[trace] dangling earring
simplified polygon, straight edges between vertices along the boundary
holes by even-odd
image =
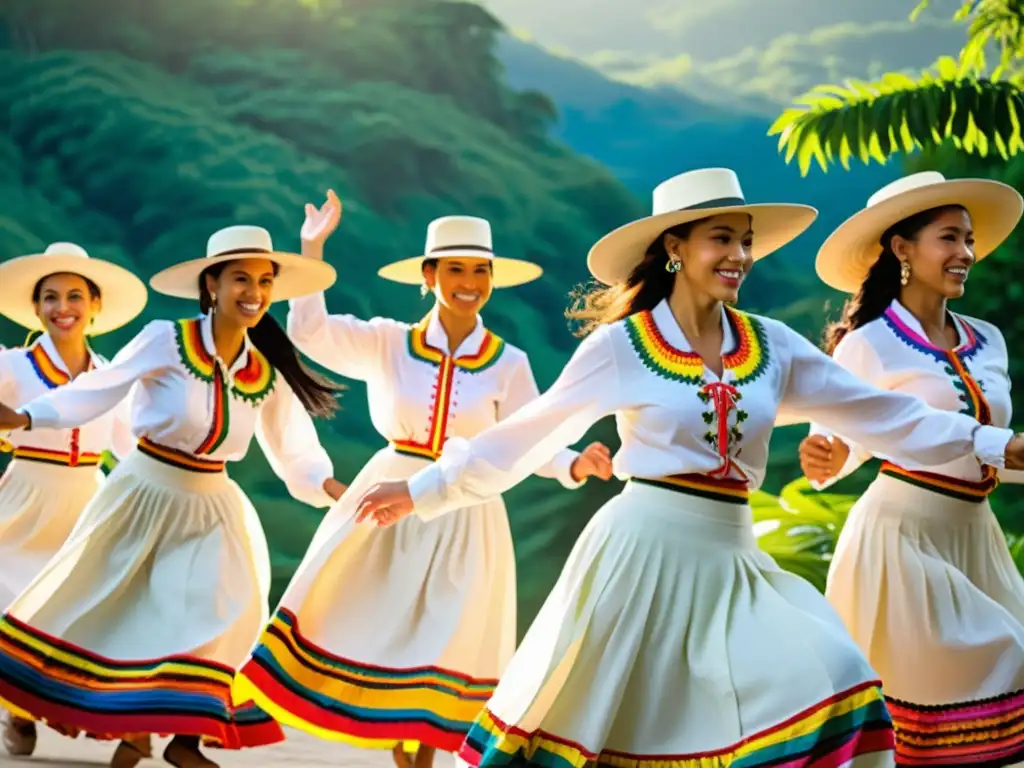
[[[909,282],[911,274],[911,269],[907,261],[901,261],[900,272],[900,282],[902,286],[907,286]]]
[[[420,287],[421,298],[425,298],[431,290],[426,283],[422,283]]]
[[[216,310],[217,303],[216,298],[216,294],[211,293],[210,296],[211,300],[211,304],[209,312],[210,316],[211,315],[215,314]]]
[[[671,255],[665,265],[666,271],[672,274],[678,273],[681,269],[682,265],[681,260],[677,257]]]

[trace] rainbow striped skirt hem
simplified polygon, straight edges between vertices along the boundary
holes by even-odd
[[[372,749],[389,749],[403,743],[408,750],[422,744],[451,752],[457,751],[497,684],[497,680],[477,680],[453,671],[428,666],[398,669],[381,667],[342,658],[327,652],[302,636],[294,613],[279,607],[247,664],[240,671],[234,687],[236,700],[251,700],[281,723],[325,739]]]
[[[968,703],[926,706],[912,704],[889,698],[887,702],[896,730],[897,764],[901,766],[984,766],[991,768],[1014,765],[1024,761],[1024,689],[1001,696]]]
[[[894,744],[893,730],[879,682],[869,682],[840,693],[796,715],[774,727],[748,737],[736,744],[714,751],[685,754],[638,754],[606,749],[594,750],[557,735],[538,730],[530,733],[503,722],[487,709],[478,717],[458,756],[473,766],[542,766],[546,768],[581,768],[595,766],[614,768],[800,768],[838,768],[861,756],[892,751]]]
[[[208,745],[232,749],[269,745],[285,740],[280,726],[250,702],[234,707],[230,701],[234,670],[215,662],[185,655],[142,661],[121,661],[101,657],[43,633],[6,614],[0,617],[0,705],[18,716],[44,722],[53,729],[68,736],[84,735],[98,739],[118,739],[137,734],[200,736]]]

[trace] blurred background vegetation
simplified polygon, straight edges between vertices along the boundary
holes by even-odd
[[[332,310],[417,320],[428,308],[416,289],[387,283],[374,275],[382,263],[421,252],[428,220],[456,212],[490,218],[499,253],[542,262],[546,277],[534,284],[497,293],[484,313],[489,327],[529,352],[542,389],[550,385],[576,344],[561,314],[569,288],[587,278],[584,254],[601,234],[647,212],[652,186],[667,176],[695,167],[725,165],[737,169],[750,200],[783,199],[816,204],[823,213],[813,229],[786,251],[758,265],[744,289],[742,307],[778,317],[816,340],[833,295],[817,281],[811,265],[819,241],[881,185],[902,172],[899,162],[804,177],[777,155],[775,140],[766,135],[779,101],[793,96],[768,76],[779,73],[780,60],[731,54],[748,90],[723,100],[722,66],[702,69],[690,91],[664,88],[671,72],[697,74],[669,57],[656,64],[606,55],[601,66],[511,35],[491,12],[502,3],[443,2],[436,0],[155,0],[5,0],[0,15],[0,259],[37,251],[53,240],[71,240],[148,278],[169,263],[202,254],[209,233],[232,222],[267,226],[279,248],[296,249],[304,201],[317,202],[330,185],[345,203],[345,218],[327,253],[341,275],[327,297]],[[799,478],[795,447],[806,429],[797,426],[776,432],[768,481],[755,503],[762,545],[785,565],[821,586],[832,546],[847,510],[875,470],[868,468],[836,487],[840,494],[813,494]],[[619,483],[592,484],[572,494],[551,481],[531,479],[506,495],[519,561],[521,632],[528,626],[580,530]],[[300,560],[323,513],[290,500],[256,447],[233,472],[261,514],[272,550],[275,599]],[[383,441],[369,425],[363,386],[351,381],[340,416],[318,427],[341,480],[348,482]],[[1005,330],[1011,350],[1024,338],[1024,322],[1011,308],[1021,284],[1006,280],[1013,243],[975,274],[959,311],[992,319]],[[914,162],[956,175],[989,174],[1024,186],[1020,164],[982,161],[944,147],[917,155]],[[192,315],[196,305],[152,294],[144,319],[95,343],[101,353],[112,355],[148,318]],[[1022,497],[1003,488],[995,501],[1010,536],[1024,532]],[[0,320],[0,344],[19,344],[24,332]],[[613,423],[603,422],[588,437],[617,446]],[[851,58],[812,73],[856,75]],[[824,36],[832,47],[851,36],[835,31]],[[927,21],[945,34],[953,24]]]

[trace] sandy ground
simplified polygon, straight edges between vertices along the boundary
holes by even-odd
[[[206,754],[225,768],[267,768],[285,766],[292,768],[327,766],[366,768],[388,768],[394,765],[388,752],[359,750],[343,745],[319,740],[294,730],[286,729],[288,738],[284,743],[265,748],[230,752],[209,749]],[[45,728],[40,728],[36,753],[30,758],[11,758],[0,745],[0,768],[27,768],[32,765],[41,768],[91,768],[108,765],[114,745],[80,739],[74,740],[63,738]],[[161,757],[166,740],[154,740],[154,758],[140,762],[138,768],[155,768],[168,765]],[[450,755],[438,754],[435,760],[435,768],[453,768],[454,760]]]

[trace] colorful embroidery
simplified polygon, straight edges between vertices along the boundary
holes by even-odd
[[[41,344],[37,343],[29,349],[27,353],[29,361],[39,378],[50,390],[66,384],[70,381],[70,376],[53,362]]]
[[[469,355],[461,355],[453,360],[455,366],[469,373],[479,373],[493,366],[500,358],[505,349],[505,342],[499,337],[486,330],[482,342],[476,353]],[[444,352],[428,343],[426,338],[429,316],[409,330],[408,347],[410,355],[414,358],[437,366],[451,357]]]
[[[683,474],[657,478],[632,478],[633,482],[659,487],[717,501],[738,504],[747,504],[749,497],[748,484],[746,480],[739,480],[719,478],[708,475],[696,474]]]
[[[526,765],[540,765],[549,768],[575,768],[583,765],[612,768],[756,768],[772,766],[792,768],[836,768],[847,765],[859,756],[889,751],[895,747],[892,724],[886,709],[879,683],[873,682],[842,692],[772,728],[748,737],[736,745],[712,752],[678,755],[652,754],[630,754],[608,750],[593,752],[576,743],[544,731],[527,732],[501,721],[487,709],[479,716],[459,753],[460,757],[471,765],[480,767]]]
[[[497,680],[477,680],[454,671],[431,667],[396,669],[368,665],[334,656],[302,636],[296,616],[284,608],[279,608],[251,657],[235,679],[235,699],[250,699],[284,725],[295,727],[324,739],[345,742],[364,748],[391,748],[399,743],[426,744],[445,751],[456,752],[496,686]]]
[[[176,338],[179,350],[179,355],[184,366],[194,377],[208,383],[213,383],[216,366],[215,360],[208,352],[203,341],[201,319],[194,318],[179,320],[176,325]],[[246,365],[236,373],[231,392],[240,399],[255,405],[267,396],[273,388],[276,378],[276,371],[259,351],[250,346]]]
[[[143,661],[124,661],[105,658],[44,634],[6,614],[0,620],[0,700],[18,716],[43,721],[66,736],[85,733],[99,739],[118,739],[128,734],[147,733],[162,735],[186,733],[200,736],[208,743],[232,749],[266,745],[281,742],[285,737],[279,725],[248,702],[239,707],[231,706],[231,688],[234,676],[232,668],[201,658],[183,655]]]
[[[887,703],[896,731],[896,751],[898,764],[902,766],[929,765],[1015,765],[1024,760],[1024,689],[998,697],[974,702],[935,706],[914,705],[887,697]]]
[[[194,451],[198,455],[210,455],[221,445],[228,435],[230,422],[230,400],[227,386],[221,366],[215,365],[213,373],[213,379],[211,383],[213,398],[212,416],[210,429],[202,444]]]
[[[99,470],[104,477],[109,476],[118,465],[119,461],[113,452],[109,450],[104,450],[100,455]]]

